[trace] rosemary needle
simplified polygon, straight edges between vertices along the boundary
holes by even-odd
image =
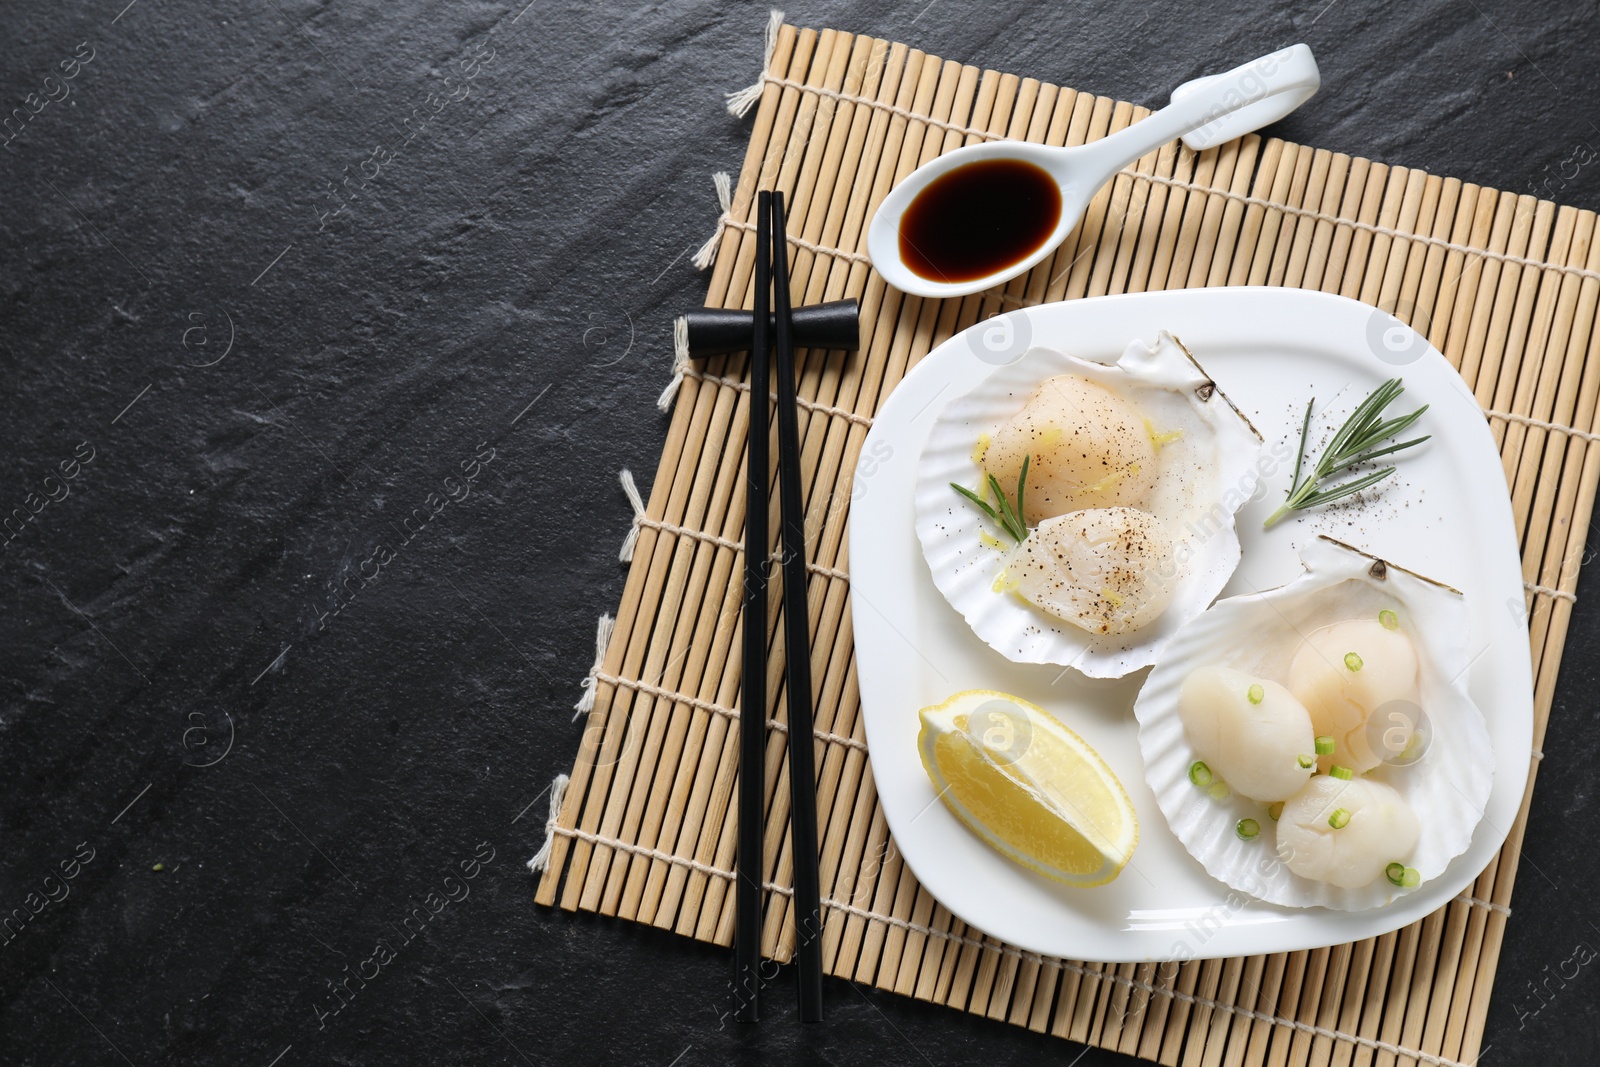
[[[1025,485],[1031,457],[1025,454],[1021,467],[1018,480],[1015,507],[1011,504],[997,479],[991,474],[986,474],[985,493],[991,493],[996,499],[996,504],[992,505],[982,496],[954,482],[950,483],[951,487],[981,510],[985,515],[1000,526],[1008,536],[1020,543],[1028,536],[1028,528],[1023,517]]]
[[[1401,378],[1393,378],[1383,383],[1359,405],[1329,443],[1314,467],[1302,477],[1314,401],[1307,402],[1293,480],[1283,505],[1265,521],[1264,528],[1269,528],[1290,512],[1326,504],[1361,491],[1392,475],[1397,467],[1389,465],[1337,484],[1324,485],[1329,479],[1361,463],[1399,452],[1428,440],[1430,435],[1379,447],[1411,426],[1428,409],[1426,404],[1405,416],[1383,420],[1383,411],[1405,390]]]

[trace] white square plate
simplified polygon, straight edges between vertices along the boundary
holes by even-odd
[[[1501,460],[1480,408],[1448,361],[1396,319],[1365,304],[1325,294],[1278,288],[1218,288],[1092,298],[1028,308],[980,323],[938,347],[907,375],[876,415],[854,477],[849,547],[857,673],[874,777],[897,847],[922,884],[956,916],[999,939],[1046,955],[1111,962],[1218,957],[1297,950],[1363,939],[1407,925],[1460,895],[1494,857],[1517,815],[1531,759],[1532,685],[1520,558]],[[1405,378],[1404,406],[1431,405],[1418,429],[1433,434],[1365,504],[1310,511],[1263,532],[1261,523],[1283,498],[1293,464],[1269,480],[1267,492],[1238,514],[1244,560],[1223,595],[1280,585],[1299,574],[1298,547],[1323,532],[1464,591],[1471,622],[1470,692],[1487,718],[1497,764],[1489,805],[1469,848],[1439,877],[1386,907],[1360,912],[1283,908],[1247,898],[1209,877],[1171,833],[1145,781],[1131,704],[1147,672],[1099,683],[1057,667],[1011,663],[979,640],[935,588],[912,527],[915,469],[930,428],[941,409],[1031,342],[1110,363],[1135,338],[1151,340],[1162,328],[1176,335],[1261,432],[1269,448],[1282,439],[1298,444],[1299,420],[1309,397],[1342,416],[1387,377]],[[1044,707],[1091,743],[1109,763],[1134,801],[1142,836],[1130,864],[1114,882],[1091,890],[1062,886],[1008,861],[961,825],[938,799],[917,755],[918,710],[971,687],[1005,690]]]

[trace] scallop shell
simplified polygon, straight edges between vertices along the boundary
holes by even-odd
[[[1233,514],[1261,488],[1261,437],[1177,340],[1163,331],[1154,344],[1134,341],[1114,364],[1097,363],[1043,347],[1030,348],[1018,361],[999,367],[972,391],[951,401],[933,424],[918,466],[915,499],[916,531],[936,586],[980,638],[1011,661],[1069,666],[1092,678],[1118,678],[1155,662],[1178,627],[1204,610],[1225,585],[1241,558]],[[1183,561],[1172,602],[1158,619],[1130,633],[1097,637],[993,587],[1008,548],[984,535],[987,520],[949,487],[951,483],[977,487],[983,472],[973,456],[978,439],[1014,415],[1045,379],[1069,373],[1103,384],[1129,400],[1161,430],[1183,429],[1176,441],[1163,445],[1151,509],[1166,522]]]
[[[1264,814],[1264,806],[1237,795],[1218,802],[1190,782],[1187,772],[1197,757],[1186,736],[1178,709],[1180,688],[1189,671],[1204,664],[1220,664],[1284,683],[1300,637],[1321,626],[1393,608],[1418,651],[1420,697],[1432,739],[1419,760],[1404,767],[1384,763],[1367,775],[1395,787],[1419,816],[1422,836],[1407,863],[1426,881],[1438,876],[1468,847],[1489,798],[1495,766],[1486,721],[1467,691],[1467,674],[1475,655],[1468,647],[1468,614],[1460,592],[1323,536],[1300,551],[1305,574],[1273,590],[1224,598],[1180,630],[1146,681],[1134,705],[1147,780],[1172,831],[1209,874],[1237,890],[1273,904],[1352,911],[1379,907],[1408,892],[1380,877],[1362,888],[1346,889],[1294,875],[1276,856],[1275,823]],[[1262,830],[1254,841],[1241,841],[1233,831],[1239,819],[1256,818]]]

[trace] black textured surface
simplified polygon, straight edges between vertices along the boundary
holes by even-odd
[[[0,92],[14,123],[0,157],[0,432],[4,510],[45,502],[0,554],[0,850],[0,913],[32,916],[0,946],[0,1063],[15,1064],[970,1062],[1072,1062],[1077,1046],[834,980],[826,1025],[800,1028],[784,976],[759,1028],[727,1027],[729,954],[638,926],[535,908],[524,862],[541,840],[546,783],[569,765],[582,727],[568,721],[599,611],[615,606],[624,580],[614,554],[629,517],[614,471],[653,471],[666,426],[652,404],[670,363],[670,314],[701,302],[705,282],[687,263],[715,216],[709,173],[739,167],[749,129],[721,111],[722,93],[753,79],[765,9],[717,1],[658,7],[500,3],[7,3],[0,10]],[[1402,7],[1369,0],[1125,5],[803,3],[790,20],[901,39],[940,55],[1154,104],[1178,82],[1301,39],[1317,50],[1324,91],[1277,131],[1296,140],[1600,208],[1593,5],[1444,0]],[[1600,613],[1579,599],[1488,1028],[1486,1063],[1589,1062],[1600,1022],[1592,824],[1600,732],[1592,719]],[[376,974],[343,1009],[329,988],[348,968]],[[76,54],[71,81],[44,81]],[[1126,1062],[1092,1049],[1082,1064]]]

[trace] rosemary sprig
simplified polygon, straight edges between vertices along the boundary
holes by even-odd
[[[983,497],[956,483],[950,483],[951,487],[981,510],[985,515],[1001,527],[1008,536],[1020,543],[1028,536],[1028,529],[1023,517],[1025,485],[1031,456],[1025,455],[1020,471],[1017,486],[1015,507],[1011,504],[997,479],[991,474],[987,475],[986,489],[996,498],[996,504],[992,505]]]
[[[1264,528],[1269,528],[1290,512],[1326,504],[1361,491],[1392,475],[1397,467],[1390,465],[1338,484],[1323,486],[1328,479],[1360,463],[1395,453],[1428,440],[1431,435],[1378,447],[1410,427],[1427,409],[1427,404],[1402,417],[1383,420],[1383,411],[1405,390],[1401,378],[1393,378],[1383,383],[1359,405],[1330,442],[1313,469],[1302,478],[1304,455],[1307,446],[1314,399],[1307,403],[1293,481],[1283,505],[1265,521]]]

